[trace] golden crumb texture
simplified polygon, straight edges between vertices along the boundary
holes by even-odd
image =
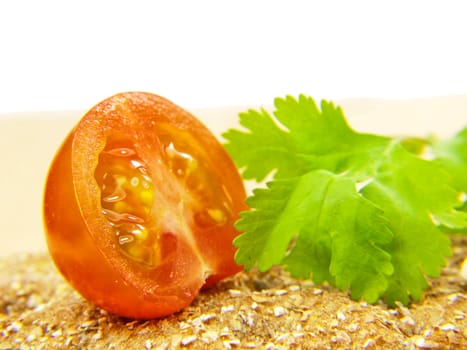
[[[399,305],[395,308],[389,308],[383,303],[371,305],[364,302],[351,300],[347,294],[329,286],[315,285],[309,281],[293,279],[281,269],[275,268],[265,274],[254,271],[238,274],[207,290],[203,290],[191,305],[180,312],[165,318],[152,320],[132,320],[111,315],[87,302],[70,287],[59,274],[47,254],[14,255],[0,260],[0,349],[179,349],[422,349],[467,349],[467,282],[459,274],[460,265],[467,256],[467,237],[455,236],[453,240],[453,256],[443,270],[441,278],[430,280],[431,286],[421,301],[406,307]]]

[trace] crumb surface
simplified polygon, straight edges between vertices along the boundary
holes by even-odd
[[[176,348],[207,349],[465,349],[467,345],[467,281],[459,274],[460,267],[467,255],[467,237],[454,236],[453,241],[453,256],[443,270],[441,278],[430,280],[430,288],[420,302],[406,307],[399,305],[395,308],[388,308],[383,302],[372,305],[350,299],[347,294],[328,286],[314,285],[311,281],[293,279],[278,267],[265,274],[254,271],[240,273],[199,294],[193,303],[182,311],[165,318],[152,320],[131,320],[111,315],[87,302],[66,283],[55,268],[48,254],[16,255],[0,260],[0,349],[172,349]]]

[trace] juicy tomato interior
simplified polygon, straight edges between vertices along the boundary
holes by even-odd
[[[95,175],[96,180],[101,191],[101,199],[102,213],[114,231],[116,241],[118,246],[127,257],[150,267],[155,267],[160,261],[160,254],[157,236],[149,234],[151,219],[151,210],[154,197],[154,185],[143,162],[137,155],[134,149],[122,142],[116,144],[108,143],[99,156],[99,160]]]
[[[232,161],[223,148],[206,127],[190,114],[162,97],[146,93],[135,92],[119,94],[103,101],[88,112],[70,134],[58,152],[49,170],[44,199],[44,216],[49,250],[59,270],[83,296],[110,312],[129,317],[148,318],[164,316],[181,309],[191,302],[200,289],[240,270],[234,261],[233,238],[239,233],[233,228],[239,212],[246,209],[243,183]]]

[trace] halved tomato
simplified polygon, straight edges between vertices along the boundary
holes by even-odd
[[[205,126],[188,112],[159,96],[141,92],[129,92],[115,95],[99,103],[86,114],[66,139],[56,155],[50,168],[46,184],[44,202],[44,217],[48,247],[57,267],[68,281],[86,298],[109,312],[128,317],[141,318],[153,318],[170,314],[188,305],[195,297],[200,289],[240,270],[234,261],[233,238],[239,233],[233,228],[239,212],[246,209],[244,186],[236,168],[225,150]]]

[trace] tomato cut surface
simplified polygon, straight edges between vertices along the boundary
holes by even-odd
[[[144,318],[162,317],[181,309],[192,301],[200,289],[240,270],[234,261],[233,239],[238,233],[233,227],[239,212],[246,209],[243,183],[232,161],[218,141],[201,122],[180,107],[157,95],[140,92],[130,92],[115,95],[99,103],[86,114],[68,136],[54,158],[47,178],[44,200],[44,219],[49,250],[58,268],[64,276],[84,297],[110,312],[129,317]]]

